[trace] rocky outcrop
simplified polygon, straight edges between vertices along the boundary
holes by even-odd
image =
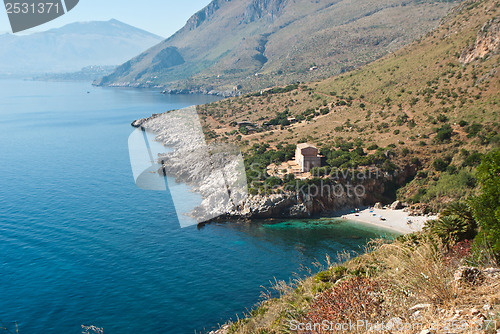
[[[158,174],[174,177],[177,183],[183,183],[189,186],[192,191],[201,195],[202,203],[193,208],[187,208],[177,212],[180,221],[187,216],[194,219],[199,223],[213,219],[232,211],[243,202],[247,193],[247,185],[243,160],[239,149],[235,146],[223,144],[207,144],[201,126],[195,106],[185,109],[171,111],[144,119],[134,121],[132,125],[156,134],[156,140],[170,148],[170,152],[157,154],[156,162],[161,166],[158,170]],[[176,193],[172,192],[172,197],[176,206],[186,198],[179,198],[180,202],[176,203]],[[152,158],[147,158],[149,162]]]
[[[393,202],[393,203],[390,208],[392,209],[390,210],[398,210],[403,209],[403,205],[400,201],[397,201]]]
[[[460,267],[454,274],[455,283],[459,286],[466,284],[474,285],[478,285],[484,281],[485,277],[484,273],[479,269],[475,267]]]
[[[149,121],[155,118],[160,116],[162,114],[152,114],[150,117],[146,118],[139,119],[132,122],[131,125],[132,126],[136,128],[140,128]]]
[[[478,59],[487,57],[489,54],[493,53],[498,52],[500,45],[500,18],[497,17],[484,24],[480,31],[478,33],[477,38],[474,44],[463,51],[459,59],[462,63],[466,64]]]
[[[190,30],[194,30],[207,20],[211,18],[216,11],[220,9],[221,2],[228,2],[232,0],[215,0],[210,3],[204,8],[193,15],[187,22],[183,29]]]
[[[220,96],[225,98],[229,97],[233,97],[240,96],[241,92],[236,89],[225,91],[213,90],[209,90],[202,87],[198,88],[184,89],[164,89],[161,94],[178,95],[201,94],[205,95],[209,95]]]

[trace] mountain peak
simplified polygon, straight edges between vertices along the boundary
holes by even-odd
[[[27,35],[6,35],[0,36],[0,73],[37,74],[51,72],[67,72],[78,71],[83,67],[93,65],[118,65],[137,54],[161,42],[164,38],[114,19],[106,21],[75,22],[62,27]]]
[[[61,34],[69,34],[73,33],[78,34],[91,34],[112,35],[119,36],[117,35],[136,34],[146,35],[159,40],[163,40],[163,37],[154,34],[115,19],[111,19],[107,21],[86,21],[70,23],[59,28],[55,28],[47,31],[47,32]]]

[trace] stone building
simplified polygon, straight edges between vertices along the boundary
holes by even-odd
[[[305,143],[297,145],[295,160],[301,171],[302,172],[309,172],[312,168],[317,167],[321,167],[321,158],[319,154],[319,150],[313,145]]]

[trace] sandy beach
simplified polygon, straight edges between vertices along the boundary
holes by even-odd
[[[357,213],[345,214],[341,216],[346,219],[352,220],[375,225],[396,231],[403,234],[413,233],[411,232],[421,231],[426,221],[438,218],[435,216],[411,216],[402,210],[380,209],[364,209]]]

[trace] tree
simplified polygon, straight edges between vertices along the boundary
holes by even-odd
[[[438,129],[435,139],[435,141],[440,142],[442,142],[450,140],[453,134],[453,130],[449,124],[445,124],[445,125]]]
[[[497,149],[484,156],[478,170],[477,177],[482,189],[482,194],[473,200],[473,211],[474,217],[478,222],[480,227],[480,231],[477,238],[478,242],[485,244],[491,247],[498,260],[500,260],[500,150]]]
[[[448,162],[440,158],[436,159],[435,159],[433,163],[433,167],[438,171],[445,171],[447,168],[449,164]]]

